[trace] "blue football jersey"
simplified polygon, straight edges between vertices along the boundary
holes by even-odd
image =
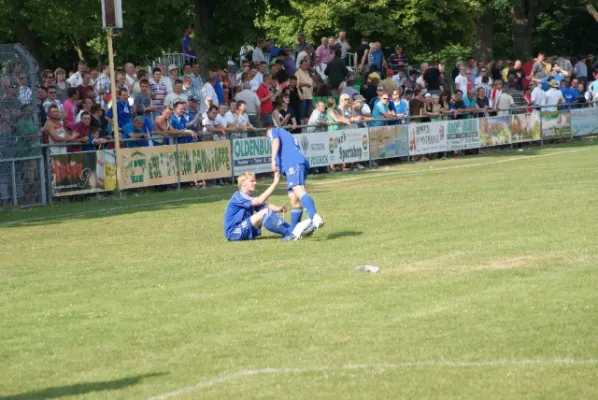
[[[236,191],[229,201],[226,207],[224,217],[224,232],[226,237],[229,238],[233,230],[243,222],[257,211],[261,210],[265,205],[263,204],[259,206],[252,206],[251,203],[254,198],[240,191]]]
[[[268,133],[268,140],[270,143],[275,139],[279,139],[280,143],[278,154],[276,156],[276,164],[280,171],[285,172],[290,168],[301,164],[306,165],[309,169],[309,163],[308,161],[301,151],[299,144],[293,135],[284,129],[282,128],[272,128]]]

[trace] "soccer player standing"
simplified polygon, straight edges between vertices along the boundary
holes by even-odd
[[[323,219],[317,212],[313,198],[306,190],[305,185],[305,180],[309,167],[309,163],[307,159],[302,153],[298,143],[291,133],[281,128],[271,128],[267,134],[268,139],[271,145],[272,155],[271,165],[274,172],[280,172],[286,177],[288,194],[292,208],[290,225],[292,229],[301,222],[304,207],[307,212],[312,228],[317,229],[323,227],[324,223]]]
[[[267,190],[258,197],[253,196],[257,184],[254,173],[246,172],[238,177],[238,184],[239,190],[233,194],[226,207],[224,218],[224,232],[227,240],[232,241],[252,240],[261,235],[262,226],[272,232],[281,234],[284,240],[294,240],[300,238],[304,230],[312,225],[307,220],[296,226],[296,234],[294,234],[292,227],[275,213],[286,212],[286,207],[266,204],[267,199],[271,196],[280,180],[280,173],[275,173],[273,182]]]

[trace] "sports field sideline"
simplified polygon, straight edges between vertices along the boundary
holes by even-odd
[[[387,167],[367,171],[310,177],[311,191],[327,225],[311,238],[285,244],[268,234],[253,242],[227,243],[222,234],[222,213],[233,187],[131,195],[123,199],[92,200],[23,211],[0,213],[0,366],[0,399],[82,398],[87,399],[233,399],[526,398],[591,399],[598,395],[598,147],[594,142],[490,153],[483,156]],[[354,271],[362,263],[381,267],[377,274]],[[287,201],[283,183],[272,201]]]

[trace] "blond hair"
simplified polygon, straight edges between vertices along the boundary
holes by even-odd
[[[247,179],[251,178],[255,178],[255,173],[251,172],[248,171],[243,173],[237,178],[238,188],[241,188]]]

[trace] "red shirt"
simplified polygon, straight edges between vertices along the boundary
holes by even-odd
[[[270,114],[273,112],[273,103],[270,97],[268,100],[263,102],[261,102],[260,113],[261,115]],[[264,97],[268,97],[270,96],[270,92],[268,88],[268,87],[263,84],[261,85],[260,85],[256,92],[258,96],[258,98],[263,99]]]

